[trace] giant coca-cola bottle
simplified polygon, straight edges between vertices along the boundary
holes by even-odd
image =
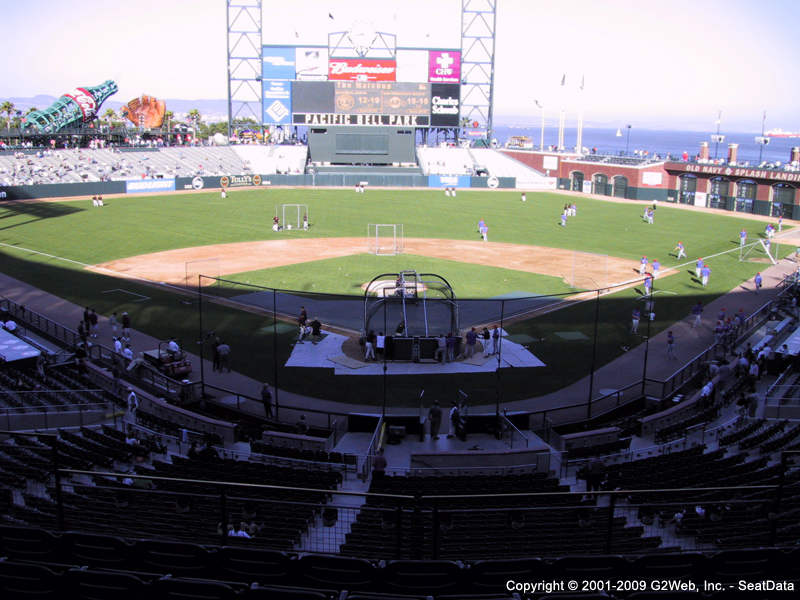
[[[91,121],[99,111],[101,105],[108,97],[117,92],[118,88],[116,83],[110,79],[97,86],[79,87],[61,96],[57,101],[47,108],[30,113],[26,118],[25,127],[34,129],[43,133],[53,133],[69,126],[74,126],[81,122]]]

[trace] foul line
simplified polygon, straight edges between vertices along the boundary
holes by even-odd
[[[119,292],[139,297],[139,299],[133,302],[140,302],[149,300],[151,297],[133,292],[120,288],[115,288],[113,289],[105,290],[100,293],[104,294],[118,292]]]
[[[30,249],[23,247],[0,242],[0,245],[6,247],[21,250],[51,258],[68,262],[85,267],[91,266],[88,264],[55,255],[50,254],[35,250]]]

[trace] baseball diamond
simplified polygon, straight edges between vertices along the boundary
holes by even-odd
[[[297,336],[291,325],[301,304],[325,325],[354,336],[363,335],[363,285],[379,274],[411,270],[442,275],[452,285],[462,330],[502,323],[510,339],[521,340],[543,366],[535,368],[541,394],[569,384],[588,372],[594,339],[602,364],[642,341],[628,336],[627,316],[644,292],[638,266],[640,256],[660,257],[661,268],[654,287],[658,306],[652,328],[658,332],[686,315],[697,297],[709,299],[728,291],[763,267],[757,262],[739,261],[738,231],[747,228],[756,240],[762,227],[745,219],[660,206],[656,225],[642,223],[639,204],[610,202],[585,197],[578,200],[579,210],[564,229],[557,222],[565,196],[553,193],[529,193],[530,201],[521,204],[513,191],[467,191],[443,198],[435,191],[377,190],[354,195],[348,190],[231,189],[227,200],[208,190],[175,195],[109,198],[103,210],[89,210],[89,200],[3,204],[7,237],[2,249],[14,275],[84,304],[95,303],[105,313],[131,308],[142,313],[139,326],[189,339],[196,336],[196,309],[188,305],[176,309],[169,296],[201,284],[214,331],[224,330],[237,347],[259,349],[242,355],[236,367],[258,379],[279,369],[284,385],[313,395],[316,387],[335,399],[348,400],[347,388],[331,388],[324,368],[311,380],[285,365]],[[384,256],[368,253],[368,238],[363,237],[369,223],[403,223],[403,252]],[[713,256],[714,275],[705,289],[686,275],[687,264],[670,254],[680,236],[689,255]],[[271,229],[274,205],[298,205],[314,217],[310,230]],[[109,294],[97,300],[94,290],[119,288],[119,277],[134,291],[153,299],[135,306]],[[504,374],[507,400],[526,397],[525,367]],[[467,372],[463,382],[479,398],[490,399],[490,384]],[[408,379],[398,375],[392,402],[407,403]],[[599,292],[604,299],[599,309],[600,327],[595,333],[593,300]],[[54,233],[63,226],[80,232],[80,242]],[[483,241],[474,224],[480,220],[491,230],[490,241]],[[280,326],[272,327],[273,307]],[[78,269],[81,285],[73,285]],[[175,310],[187,315],[175,319]]]

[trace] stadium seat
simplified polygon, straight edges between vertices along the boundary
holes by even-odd
[[[261,584],[273,584],[288,583],[294,572],[291,558],[284,552],[251,548],[226,546],[219,549],[217,566],[220,579],[248,582],[257,582]]]
[[[295,588],[275,586],[258,586],[245,591],[238,597],[242,600],[274,600],[279,598],[283,600],[337,600],[340,596],[339,592],[334,590],[320,590],[300,588]]]
[[[552,566],[557,578],[570,579],[602,580],[625,576],[629,568],[629,562],[620,556],[610,555],[612,556],[570,556],[558,559]]]
[[[389,561],[380,574],[381,583],[389,590],[405,593],[444,593],[456,591],[462,576],[461,569],[455,562],[439,560],[424,561],[406,560]]]
[[[435,600],[519,600],[519,595],[508,592],[510,593],[478,594],[469,594],[447,595],[437,595]]]
[[[52,570],[43,566],[10,561],[0,561],[0,597],[11,599],[23,599],[34,598],[39,599],[62,598],[60,576]]]
[[[160,600],[228,600],[236,597],[236,591],[231,586],[221,582],[208,580],[164,577],[154,582],[152,589],[154,597]]]
[[[702,553],[675,553],[673,554],[657,554],[641,556],[633,562],[631,576],[647,579],[665,579],[670,578],[675,579],[692,580],[703,574],[707,559]]]
[[[137,600],[142,597],[145,585],[142,579],[130,574],[80,569],[71,569],[65,575],[70,598],[76,598],[80,600]]]
[[[60,557],[61,539],[45,530],[27,527],[0,526],[0,555],[22,560],[39,561],[58,561]]]
[[[297,572],[302,574],[304,581],[313,586],[330,587],[341,589],[369,589],[375,578],[375,566],[367,560],[363,559],[326,555],[306,555],[300,558]]]
[[[130,567],[131,557],[133,546],[120,538],[113,536],[100,535],[77,532],[66,532],[63,536],[63,544],[65,555],[70,561],[80,565],[111,569],[116,568],[124,569]]]
[[[136,543],[135,549],[138,565],[141,570],[187,577],[206,575],[213,565],[209,552],[201,546],[195,544],[149,540],[141,540]]]
[[[724,581],[736,581],[740,579],[757,580],[768,577],[778,564],[782,564],[780,553],[776,551],[767,549],[758,550],[733,550],[720,552],[711,558],[710,571],[716,577]]]
[[[420,595],[400,595],[369,592],[350,592],[344,594],[340,600],[429,600],[430,596]],[[458,600],[464,598],[464,596],[458,596]]]
[[[546,577],[551,571],[551,567],[541,559],[531,558],[524,559],[492,560],[483,560],[474,562],[466,573],[470,583],[470,587],[476,591],[495,592],[509,580],[522,581],[529,581]]]

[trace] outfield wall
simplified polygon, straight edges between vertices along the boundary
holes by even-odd
[[[316,174],[283,175],[279,174],[263,175],[241,175],[167,178],[104,182],[51,184],[1,187],[0,199],[13,200],[123,194],[154,193],[167,193],[174,190],[201,190],[208,189],[280,186],[299,187],[351,187],[364,182],[370,187],[394,187],[427,188],[455,187],[485,189],[495,187],[499,189],[515,189],[517,180],[513,177],[502,177],[496,178],[461,176],[456,177],[417,175],[408,175],[341,173],[322,173]]]

